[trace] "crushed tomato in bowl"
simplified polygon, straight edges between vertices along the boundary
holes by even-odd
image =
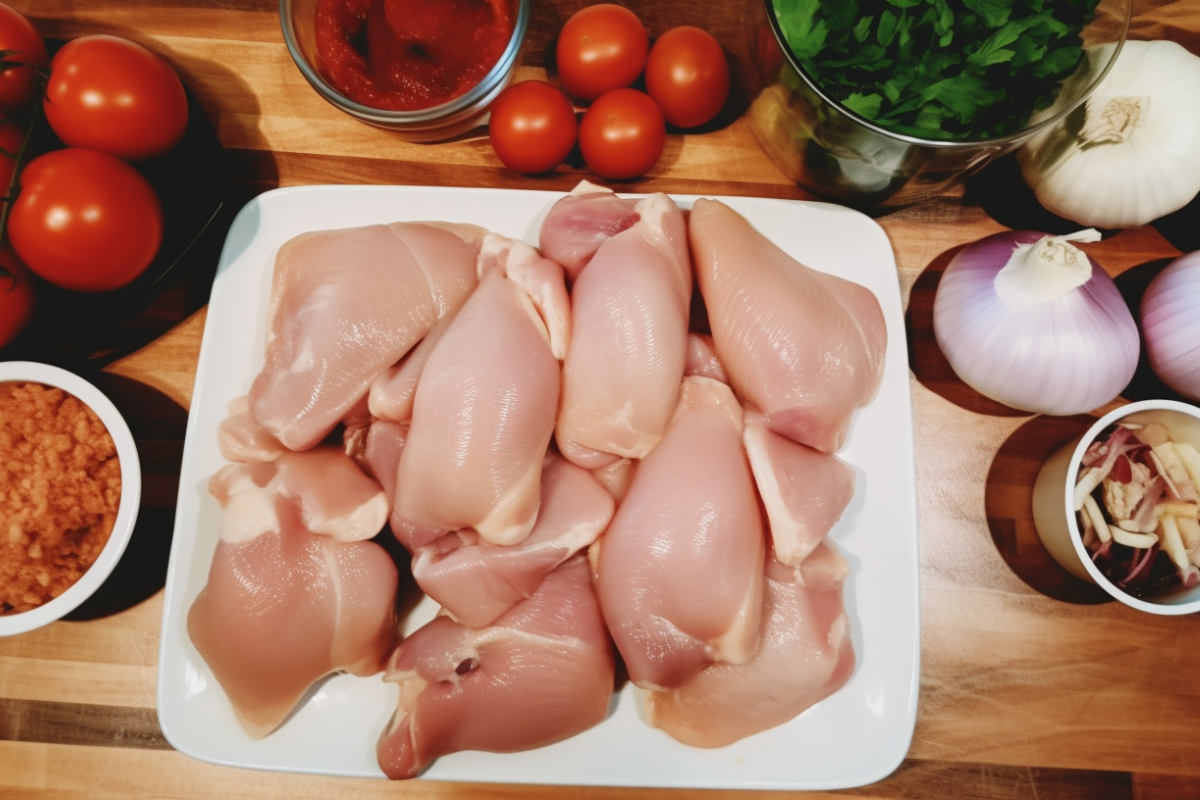
[[[372,108],[396,111],[417,111],[441,105],[463,95],[482,80],[502,56],[514,32],[514,14],[509,0],[318,0],[314,29],[323,75],[334,88],[353,101]]]
[[[62,594],[83,576],[103,550],[113,530],[121,497],[121,470],[114,440],[96,413],[83,402],[60,389],[33,383],[0,384],[0,614],[17,613],[37,608]]]

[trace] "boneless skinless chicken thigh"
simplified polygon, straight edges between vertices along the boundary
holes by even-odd
[[[307,449],[325,437],[365,395],[375,378],[404,355],[444,315],[461,304],[476,284],[475,264],[485,231],[475,226],[434,223],[397,223],[303,234],[283,244],[277,257],[272,288],[265,364],[251,387],[250,404],[256,420],[291,450]]]
[[[400,223],[302,235],[281,247],[275,270],[265,364],[247,397],[234,401],[218,435],[227,465],[209,487],[223,506],[222,532],[207,585],[189,612],[189,633],[250,733],[263,736],[281,722],[314,680],[331,671],[378,672],[400,686],[399,707],[378,745],[379,766],[391,777],[414,777],[441,755],[468,749],[508,752],[556,742],[604,720],[613,690],[615,649],[642,693],[645,719],[687,745],[715,748],[787,721],[842,686],[855,665],[841,593],[848,568],[828,536],[853,498],[855,470],[837,457],[855,409],[869,402],[880,382],[886,338],[878,303],[868,289],[796,263],[723,203],[699,199],[688,217],[666,194],[632,199],[586,183],[550,207],[540,230],[540,250],[469,225]],[[414,578],[443,611],[397,646],[396,562],[373,538],[387,523],[410,554]],[[711,328],[690,331],[694,273]]]
[[[881,382],[887,330],[876,297],[862,285],[803,266],[756,230],[745,218],[718,200],[696,200],[689,221],[689,232],[698,283],[708,312],[716,352],[738,394],[762,412],[769,429],[824,452],[837,452],[845,442],[853,412],[870,401]]]

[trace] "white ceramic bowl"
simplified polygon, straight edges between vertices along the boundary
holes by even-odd
[[[1147,600],[1130,595],[1107,579],[1095,565],[1082,541],[1074,508],[1074,490],[1080,462],[1086,449],[1099,434],[1115,422],[1126,419],[1141,423],[1158,422],[1167,427],[1175,441],[1188,441],[1200,447],[1200,409],[1190,404],[1168,400],[1144,400],[1122,406],[1099,418],[1084,435],[1061,448],[1042,466],[1035,483],[1033,495],[1033,516],[1038,535],[1056,561],[1073,574],[1098,585],[1116,599],[1129,606],[1148,613],[1163,615],[1180,615],[1200,611],[1200,585],[1159,599]]]
[[[0,383],[36,383],[59,388],[79,399],[93,410],[104,424],[114,441],[119,459],[122,485],[121,496],[114,528],[101,554],[79,580],[62,594],[37,609],[0,616],[0,636],[13,635],[36,629],[59,619],[76,608],[91,596],[109,576],[122,556],[130,539],[135,525],[141,499],[141,472],[138,454],[133,437],[123,417],[110,400],[93,385],[72,372],[41,363],[14,361],[0,363]]]

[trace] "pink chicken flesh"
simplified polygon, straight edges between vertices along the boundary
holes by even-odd
[[[563,455],[588,469],[605,465],[594,458],[577,458],[579,448],[620,457],[643,458],[659,441],[674,409],[688,353],[687,337],[692,286],[684,215],[667,195],[655,194],[637,203],[638,219],[632,226],[605,240],[575,281],[572,292],[573,325],[562,377],[562,402],[555,434]]]
[[[552,297],[553,314],[569,319],[568,301],[560,267],[521,243],[509,243],[510,247],[483,275],[478,287],[458,313],[433,350],[416,390],[412,419],[399,464],[392,518],[393,533],[413,552],[447,533],[469,527],[492,544],[513,544],[527,537],[537,517],[542,462],[551,438],[558,405],[561,364],[554,355],[551,334],[532,297]],[[528,282],[521,286],[510,273]]]
[[[515,545],[494,545],[484,542],[470,529],[449,534],[417,552],[413,560],[413,575],[420,587],[458,621],[472,628],[484,628],[518,602],[532,595],[546,575],[576,553],[590,546],[607,526],[614,511],[613,497],[589,472],[560,457],[549,455],[543,467],[541,477],[541,505],[536,524],[527,538]]]
[[[403,641],[388,663],[384,679],[400,685],[400,703],[392,721],[379,740],[377,752],[380,767],[392,779],[415,777],[439,756],[466,750],[513,752],[549,745],[591,728],[605,719],[614,687],[615,664],[611,644],[595,598],[586,561],[578,555],[549,574],[530,598],[521,602],[485,629],[470,629],[446,616],[439,616]]]
[[[664,439],[639,465],[614,519],[598,546],[597,589],[608,626],[634,683],[645,688],[676,687],[713,661],[743,662],[752,657],[758,636],[766,544],[751,474],[742,446],[742,411],[728,386],[701,376],[684,379],[678,408]]]
[[[222,534],[210,568],[209,579],[188,612],[188,635],[228,696],[240,725],[253,737],[265,736],[278,726],[315,681],[338,669],[365,676],[381,671],[396,642],[398,629],[394,609],[399,572],[385,549],[370,541],[345,541],[312,532],[294,495],[263,477],[274,465],[236,465],[225,468],[211,481],[211,490],[223,506]],[[323,498],[309,506],[333,509],[342,482],[331,477]]]
[[[687,745],[709,748],[721,747],[788,721],[844,686],[854,670],[855,659],[842,597],[842,587],[848,568],[843,557],[826,541],[796,570],[772,560],[767,568],[761,643],[753,659],[743,665],[713,664],[676,689],[649,693],[645,699],[646,716],[652,724]]]
[[[634,225],[640,218],[637,208],[639,200],[621,198],[609,189],[583,181],[569,194],[555,203],[548,212],[539,232],[539,245],[544,255],[562,265],[568,281],[572,283],[604,242]]]
[[[484,231],[474,226],[437,223],[397,223],[302,234],[284,243],[277,256],[273,280],[265,362],[250,391],[251,406],[255,419],[290,450],[305,450],[322,440],[365,395],[378,374],[401,358],[441,317],[461,304],[476,284],[475,264]]]
[[[820,543],[838,521],[853,498],[855,481],[854,469],[837,457],[794,442],[769,430],[756,415],[747,415],[744,442],[759,492],[766,510],[775,556],[786,565],[798,566]]]
[[[865,286],[802,266],[757,231],[744,218],[718,200],[697,199],[689,218],[689,232],[699,287],[706,306],[717,353],[739,395],[763,412],[771,430],[825,452],[837,452],[846,440],[853,412],[870,401],[881,382],[886,341],[885,323],[877,299]]]

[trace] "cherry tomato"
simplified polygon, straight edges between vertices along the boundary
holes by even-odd
[[[32,275],[6,244],[0,250],[0,349],[10,343],[32,318],[35,305],[35,294]]]
[[[525,174],[536,174],[552,169],[564,160],[575,144],[578,127],[573,108],[561,90],[545,81],[529,80],[509,86],[497,98],[491,108],[489,126],[489,136],[494,150],[506,167]]]
[[[33,105],[40,89],[40,81],[33,67],[45,67],[47,63],[47,51],[43,40],[26,17],[6,4],[0,2],[0,51],[16,51],[0,60],[6,63],[28,64],[32,66],[11,68],[0,71],[0,112],[11,115]]]
[[[585,7],[573,15],[563,26],[556,45],[556,63],[561,82],[569,93],[583,100],[593,100],[609,90],[630,86],[640,75],[645,65],[648,49],[648,35],[640,19],[631,10],[615,4],[602,3]]]
[[[648,95],[630,88],[612,90],[598,98],[586,111],[580,125],[579,139],[582,155],[589,168],[604,177],[616,179],[632,178],[642,174],[651,168],[661,156],[665,142],[665,124],[661,111]]]
[[[722,108],[728,96],[730,83],[729,70],[722,47],[711,34],[695,26],[681,26],[669,30],[656,40],[648,55],[645,80],[647,92],[656,101],[668,123],[681,128],[693,128],[712,120]]]
[[[47,120],[56,134],[69,146],[90,148],[129,160],[140,160],[160,155],[172,149],[184,135],[188,119],[187,98],[180,80],[171,67],[153,52],[131,41],[110,35],[89,35],[68,42],[53,58],[44,104]]]
[[[45,280],[67,289],[86,292],[108,291],[126,285],[143,272],[155,256],[162,239],[163,221],[160,202],[149,182],[129,164],[101,152],[77,147],[51,151],[29,162],[22,171],[22,187],[9,215],[8,232],[13,248],[30,269]]]

